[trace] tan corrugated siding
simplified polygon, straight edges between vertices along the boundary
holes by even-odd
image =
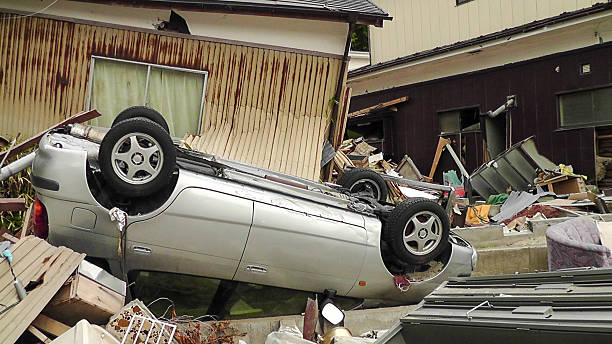
[[[194,144],[199,149],[226,157],[314,179],[318,178],[321,149],[332,109],[329,102],[334,96],[341,65],[340,59],[313,55],[176,37],[34,17],[14,19],[12,14],[0,14],[0,135],[12,136],[19,132],[27,138],[66,117],[85,109],[91,56],[96,55],[208,71],[209,75],[202,127],[202,136]]]
[[[386,61],[442,46],[529,23],[538,20],[556,16],[563,13],[585,8],[604,1],[600,0],[474,0],[456,7],[456,0],[375,0],[376,4],[387,11],[394,19],[390,22],[385,22],[384,28],[377,28],[371,27],[370,34],[372,44],[371,49],[372,62],[377,63]]]

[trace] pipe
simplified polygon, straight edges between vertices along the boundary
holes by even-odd
[[[109,129],[105,128],[100,128],[76,123],[71,125],[70,134],[71,135],[78,138],[82,138],[92,142],[100,144],[105,136]]]
[[[352,34],[354,30],[355,26],[355,19],[351,19],[349,23],[349,28],[346,41],[341,67],[340,74],[336,88],[334,99],[335,100],[332,112],[332,114],[335,114],[337,120],[339,117],[340,105],[342,94],[342,90],[344,82],[344,76],[350,59],[349,56],[352,38]],[[330,142],[333,142],[333,131],[330,126],[330,132],[329,136]]]
[[[516,98],[514,96],[510,96],[506,102],[495,110],[493,111],[489,111],[488,114],[489,117],[494,118],[498,116],[500,114],[507,111],[510,108],[514,107],[516,102]]]
[[[30,167],[34,159],[36,152],[33,152],[15,161],[0,169],[0,182],[5,180],[12,176],[29,167]]]

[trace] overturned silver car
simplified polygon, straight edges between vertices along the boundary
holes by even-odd
[[[162,116],[147,107],[133,107],[117,116],[112,128],[100,131],[83,125],[72,125],[49,132],[41,139],[32,168],[32,181],[37,193],[35,233],[56,245],[64,245],[87,254],[90,260],[108,269],[117,276],[128,276],[133,297],[149,300],[179,292],[185,312],[235,317],[289,313],[292,307],[277,308],[284,299],[303,308],[305,297],[331,289],[356,304],[388,305],[418,302],[442,282],[451,277],[470,275],[476,262],[476,253],[470,244],[450,232],[449,219],[444,207],[430,199],[410,199],[396,206],[386,203],[385,182],[373,171],[355,169],[345,173],[343,185],[322,184],[181,148],[173,143]],[[115,223],[108,214],[113,207],[128,215],[124,224]],[[426,272],[435,265],[437,269],[417,281],[410,274]],[[273,305],[260,296],[267,291],[277,296]],[[398,287],[393,279],[402,275],[408,283]]]

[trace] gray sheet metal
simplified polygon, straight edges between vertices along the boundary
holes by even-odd
[[[563,271],[514,275],[472,277],[468,278],[455,278],[443,284],[424,299],[418,308],[401,319],[402,330],[398,333],[408,342],[449,343],[490,343],[494,337],[495,344],[516,343],[606,343],[612,339],[612,269],[601,269],[583,268]],[[379,343],[389,343],[389,337]]]
[[[514,145],[491,161],[483,165],[472,174],[469,179],[473,190],[483,197],[487,198],[492,195],[506,192],[509,187],[515,191],[523,191],[531,189],[537,176],[536,170],[554,170],[557,166],[546,158],[538,153],[532,136]]]
[[[551,192],[540,192],[534,195],[527,192],[519,192],[513,191],[501,207],[500,212],[496,215],[492,217],[492,220],[496,222],[503,221],[511,218],[521,211],[525,209],[537,201],[540,197],[549,196],[554,196],[555,194]]]

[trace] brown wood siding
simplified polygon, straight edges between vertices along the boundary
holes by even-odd
[[[499,67],[358,96],[352,98],[350,112],[407,95],[411,100],[398,106],[399,110],[394,116],[393,152],[385,152],[398,160],[405,154],[409,155],[422,172],[429,172],[440,132],[437,113],[442,110],[465,107],[478,106],[481,112],[495,109],[504,102],[507,96],[513,94],[518,96],[518,108],[512,111],[513,130],[512,135],[513,143],[535,134],[538,150],[556,163],[572,164],[577,173],[586,174],[592,181],[595,176],[595,140],[593,127],[559,131],[557,109],[557,93],[604,85],[612,84],[612,43],[600,45]],[[469,173],[482,164],[482,140],[472,136],[468,142],[478,146],[473,148],[468,148],[466,166]],[[436,177],[441,182],[441,170],[457,169],[449,155],[444,153]],[[582,63],[591,63],[592,74],[580,75],[579,70]]]
[[[329,100],[333,98],[340,73],[341,60],[337,58],[248,46],[169,36],[160,34],[34,17],[15,19],[13,14],[0,13],[0,135],[12,137],[18,132],[28,137],[67,117],[85,109],[91,57],[93,55],[208,71],[209,75],[202,125],[202,144],[198,147],[207,152],[314,179],[318,179],[321,150],[331,111]]]

